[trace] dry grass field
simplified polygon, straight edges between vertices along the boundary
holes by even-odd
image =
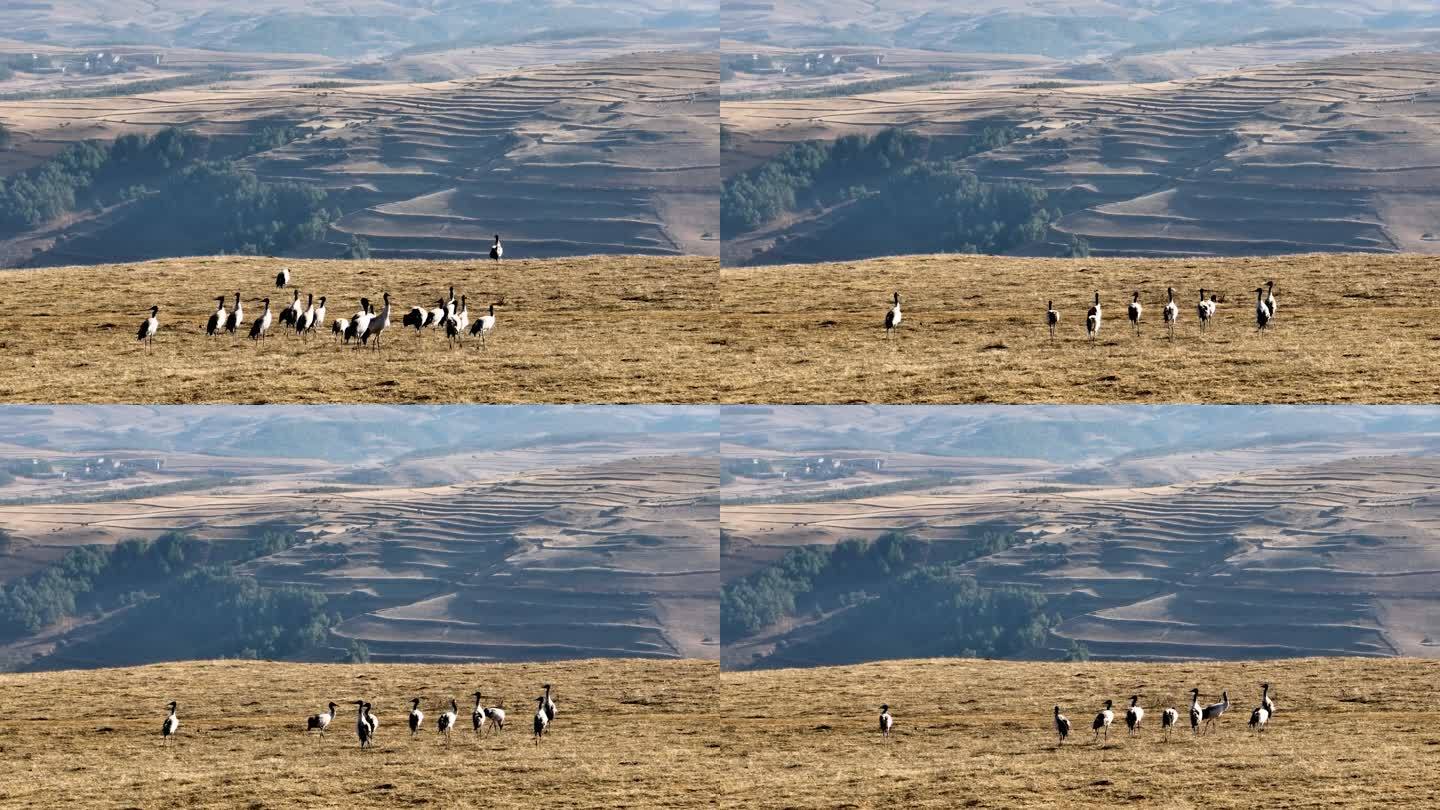
[[[454,402],[521,403],[709,402],[715,399],[714,367],[725,352],[716,339],[720,323],[707,315],[715,299],[716,259],[620,256],[507,262],[309,261],[225,257],[164,260],[135,265],[0,272],[0,299],[11,318],[0,345],[7,361],[0,375],[0,399],[9,402],[277,403]],[[280,329],[261,345],[239,336],[208,339],[202,329],[219,296],[241,291],[247,321],[260,315],[259,299],[270,295],[275,317],[292,296],[275,288],[273,278],[281,265],[291,266],[293,286],[329,297],[326,325],[304,340]],[[486,350],[469,338],[461,348],[449,349],[443,333],[405,331],[400,320],[412,305],[432,306],[451,286],[468,297],[472,322],[496,301],[498,324]],[[392,294],[392,319],[379,352],[339,346],[329,332],[329,321],[356,313],[362,294],[379,306],[385,290]],[[161,329],[151,348],[136,343],[136,331],[153,303],[160,306]]]
[[[714,807],[718,776],[716,663],[607,660],[504,666],[308,665],[243,662],[192,662],[136,668],[0,676],[6,698],[0,741],[7,767],[0,779],[0,803],[8,807],[54,807],[59,796],[75,806],[280,807],[432,806],[441,807]],[[325,740],[306,738],[305,717],[323,711],[325,703],[363,699],[373,702],[380,725],[373,750],[358,749],[354,706],[342,706]],[[509,720],[505,733],[475,740],[469,718],[475,689],[503,697]],[[532,745],[530,723],[540,684],[549,681],[557,686],[557,718],[541,746]],[[442,744],[433,721],[452,695],[460,704],[459,728],[449,746]],[[172,744],[162,745],[159,732],[170,699],[179,701],[180,732]],[[409,699],[418,695],[426,714],[423,734],[412,740],[405,727]]]
[[[1435,374],[1440,328],[1431,298],[1437,259],[1417,256],[1321,254],[1273,258],[1148,260],[1116,259],[1056,260],[936,255],[826,264],[722,269],[720,276],[726,335],[722,401],[774,403],[1088,403],[1107,402],[1260,403],[1424,403],[1440,398],[1440,383]],[[1256,334],[1253,290],[1267,280],[1276,281],[1277,317],[1266,334]],[[1219,313],[1202,339],[1194,306],[1201,286],[1220,295]],[[1094,291],[1100,290],[1105,322],[1094,346],[1085,339],[1085,313]],[[1173,343],[1166,339],[1161,314],[1167,286],[1174,286],[1181,315]],[[902,293],[903,329],[887,342],[882,322],[894,291]],[[1131,333],[1125,306],[1139,289],[1145,309],[1139,337]],[[1053,345],[1046,334],[1045,309],[1051,298],[1062,317]]]
[[[1380,661],[1334,658],[1221,664],[1088,664],[931,660],[886,662],[853,667],[721,674],[724,754],[729,763],[721,785],[724,807],[1060,807],[1136,805],[1171,807],[1277,807],[1434,806],[1440,799],[1440,717],[1431,698],[1440,663],[1406,659]],[[1204,704],[1229,689],[1231,708],[1214,734],[1196,739],[1188,730],[1186,691],[1200,687]],[[1246,722],[1267,679],[1279,711],[1262,737],[1248,732]],[[1091,721],[1106,698],[1117,702],[1116,720],[1107,744],[1092,743]],[[1138,737],[1127,740],[1120,705],[1137,692],[1147,712]],[[1050,713],[1057,702],[1075,726],[1070,741],[1058,750]],[[1160,708],[1179,708],[1185,728],[1166,743],[1160,730]],[[896,727],[888,740],[877,733],[878,706],[890,703]]]

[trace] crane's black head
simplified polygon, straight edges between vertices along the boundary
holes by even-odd
[[[270,298],[267,297],[263,299],[263,303],[268,306],[270,302]]]
[[[158,305],[153,305],[151,308],[151,316],[158,314],[159,309]]]
[[[1268,683],[1261,683],[1262,689],[1268,689],[1270,688],[1270,684]]]
[[[477,699],[481,698],[481,692],[477,690],[477,691],[473,693],[473,696],[477,698]]]
[[[1194,695],[1198,696],[1200,692],[1201,691],[1197,688],[1193,688],[1191,691],[1192,695]]]
[[[1133,295],[1133,300],[1139,301],[1138,300],[1139,296],[1139,292],[1134,290]]]
[[[328,703],[328,707],[331,711],[333,714],[334,710],[338,707],[337,706],[333,701]]]
[[[412,699],[413,708],[414,707],[418,708],[418,706],[421,701],[422,700],[418,697]]]
[[[327,300],[327,296],[321,296],[320,299],[320,303],[322,307],[324,306]]]
[[[500,235],[495,233],[494,238],[497,242],[500,240]]]
[[[1055,706],[1054,707],[1054,713],[1057,717],[1061,712],[1061,708],[1057,705]]]
[[[174,712],[177,708],[177,702],[172,700],[167,706]]]
[[[881,706],[882,712],[888,712],[889,710],[889,706],[888,704],[884,704]]]

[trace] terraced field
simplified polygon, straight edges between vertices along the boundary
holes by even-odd
[[[1244,808],[1258,806],[1332,808],[1377,805],[1423,806],[1435,802],[1436,711],[1428,697],[1440,667],[1435,661],[1309,658],[1300,660],[1211,663],[1039,663],[954,659],[890,661],[849,667],[722,672],[723,807],[1086,807],[1139,804],[1179,807]],[[1177,707],[1184,717],[1190,688],[1199,688],[1207,704],[1228,690],[1231,706],[1212,733],[1196,737],[1185,727],[1166,740],[1158,724],[1162,707]],[[1278,709],[1263,735],[1251,734],[1244,726],[1266,680]],[[1108,698],[1118,707],[1109,742],[1093,743],[1089,723]],[[1119,706],[1137,692],[1147,713],[1135,738],[1127,738]],[[1058,704],[1075,727],[1068,741],[1059,748],[1051,717]],[[889,703],[896,725],[888,738],[880,737],[877,720],[881,703]]]
[[[15,151],[34,162],[76,139],[111,139],[129,132],[153,133],[168,126],[184,126],[226,142],[241,143],[262,126],[301,126],[309,135],[245,160],[263,180],[294,180],[341,194],[343,216],[320,242],[301,247],[300,255],[335,257],[354,236],[365,237],[375,258],[450,259],[487,255],[493,233],[503,235],[508,257],[533,258],[597,254],[718,255],[718,69],[714,57],[680,51],[632,54],[597,61],[533,67],[432,84],[382,84],[306,89],[296,86],[218,87],[109,98],[0,102],[0,117],[15,133]],[[11,265],[83,264],[129,259],[113,241],[90,235],[80,223],[68,222],[50,232],[27,233],[0,245],[0,259]]]
[[[1178,403],[1422,403],[1436,401],[1440,389],[1429,373],[1439,332],[1428,292],[1440,260],[1422,256],[1316,254],[1275,258],[1215,259],[1033,259],[939,255],[772,267],[724,268],[721,272],[722,311],[741,314],[726,335],[728,363],[722,374],[723,401],[766,403]],[[1263,335],[1255,329],[1255,288],[1274,280],[1277,316]],[[1220,298],[1217,314],[1201,336],[1194,305],[1201,287]],[[1094,345],[1085,339],[1085,314],[1096,291],[1102,295],[1103,327]],[[903,327],[888,341],[882,323],[894,292],[902,293]],[[1167,287],[1173,287],[1180,312],[1172,342],[1160,321]],[[1145,309],[1138,335],[1131,332],[1124,308],[1136,290]],[[1048,301],[1061,315],[1053,342],[1044,324]]]
[[[1440,138],[1433,123],[1440,100],[1440,57],[1425,52],[1347,54],[1321,60],[1247,68],[1199,78],[1144,84],[1117,82],[1028,89],[975,87],[965,84],[834,98],[726,103],[724,115],[731,146],[725,157],[726,174],[742,170],[789,143],[903,126],[943,140],[963,137],[985,124],[1004,122],[1031,133],[1020,140],[964,161],[981,179],[1021,181],[1044,188],[1063,215],[1043,239],[1011,251],[1023,255],[1064,255],[1072,235],[1085,238],[1093,255],[1155,257],[1269,255],[1321,251],[1438,253],[1440,223],[1433,214]],[[779,227],[727,241],[723,255],[729,264],[825,260],[825,246],[803,238],[814,213]]]
[[[61,793],[86,806],[134,805],[227,808],[238,806],[377,807],[401,804],[520,808],[552,803],[575,808],[633,806],[668,808],[714,807],[720,754],[714,734],[718,717],[718,666],[704,661],[589,660],[540,664],[315,665],[266,662],[200,661],[141,667],[0,676],[10,709],[2,723],[10,766],[0,778],[0,801],[9,807],[45,808]],[[474,738],[469,718],[475,689],[483,690],[489,706],[502,701],[510,716],[505,731]],[[542,745],[531,744],[529,724],[541,683],[556,685],[557,719]],[[343,703],[363,698],[372,702],[380,724],[372,750],[362,752],[356,744],[354,707]],[[461,705],[460,726],[449,745],[441,744],[434,720],[453,696]],[[307,739],[304,722],[331,700],[342,706],[324,739]],[[170,700],[179,702],[180,732],[163,747],[158,732]],[[404,727],[410,698],[418,696],[427,719],[415,740]]]
[[[1173,483],[1080,484],[1085,476],[1118,479],[1157,475],[1164,465],[1149,457],[1118,463],[1119,470],[1061,467],[1001,486],[986,476],[931,491],[816,503],[726,505],[723,510],[726,579],[744,575],[796,545],[827,544],[851,538],[872,539],[894,529],[939,544],[931,557],[945,559],[949,543],[960,551],[977,531],[1015,531],[1026,543],[964,564],[963,570],[987,586],[1020,585],[1046,593],[1062,621],[1038,657],[1060,656],[1073,640],[1106,659],[1217,660],[1339,655],[1435,657],[1440,628],[1440,556],[1431,539],[1440,525],[1440,468],[1424,455],[1436,442],[1432,435],[1379,440],[1310,441],[1174,455]],[[775,651],[781,635],[725,646],[726,665],[745,666],[757,655],[771,654],[766,665],[785,665],[784,653]]]
[[[200,539],[224,541],[252,536],[261,525],[294,530],[306,543],[247,563],[242,570],[266,585],[301,585],[341,597],[356,609],[334,632],[332,642],[343,649],[351,638],[365,641],[375,661],[529,661],[611,656],[657,658],[713,658],[718,656],[718,512],[706,495],[715,487],[715,466],[702,455],[648,455],[633,445],[580,447],[526,471],[491,474],[488,480],[418,488],[330,484],[345,467],[300,464],[300,472],[279,470],[254,482],[242,479],[199,492],[79,505],[47,504],[0,506],[0,523],[13,537],[6,574],[18,576],[76,544],[105,544],[131,538],[150,539],[179,528]],[[47,660],[47,667],[64,666],[63,650]]]

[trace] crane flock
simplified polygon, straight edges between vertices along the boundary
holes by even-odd
[[[488,726],[493,732],[504,732],[506,715],[502,700],[493,706],[484,706],[482,692],[478,690],[473,693],[475,703],[472,713],[472,728],[476,738],[483,737]],[[349,702],[356,707],[356,736],[361,749],[373,747],[380,724],[369,701],[361,699]],[[543,684],[544,693],[535,698],[537,705],[534,738],[537,746],[549,732],[556,716],[556,705],[552,695],[552,684]],[[330,700],[325,711],[306,717],[305,733],[322,739],[338,715],[338,705]],[[436,728],[445,744],[449,744],[459,719],[459,705],[452,696],[448,701],[448,708],[437,715]],[[163,744],[171,742],[179,730],[178,705],[174,700],[167,704],[168,713],[162,724],[161,735]],[[418,736],[423,729],[424,712],[420,708],[422,698],[416,697],[410,700],[411,707],[407,717],[407,724],[412,738]]]
[[[1221,718],[1229,709],[1228,691],[1223,691],[1221,701],[1205,705],[1200,704],[1201,692],[1197,687],[1189,691],[1192,697],[1189,717],[1192,734],[1198,737],[1215,731]],[[1263,683],[1260,703],[1252,712],[1248,725],[1255,733],[1263,733],[1275,710],[1275,704],[1269,697],[1271,684]],[[1116,715],[1113,699],[1106,699],[1094,718],[1092,728],[1095,743],[1108,741],[1108,734]],[[1139,733],[1146,714],[1145,708],[1140,705],[1141,695],[1132,694],[1124,716],[1128,736],[1133,737]],[[1070,735],[1073,727],[1071,720],[1063,713],[1060,704],[1053,707],[1053,728],[1062,746]],[[1178,709],[1172,706],[1161,710],[1161,727],[1167,741],[1180,716]],[[879,726],[882,736],[889,736],[895,723],[889,703],[880,707]]]
[[[1277,303],[1273,293],[1274,281],[1267,281],[1265,286],[1256,288],[1256,330],[1264,333],[1274,320]],[[1200,288],[1196,309],[1200,334],[1205,334],[1210,324],[1216,317],[1219,303],[1218,296],[1211,290],[1207,299],[1207,288]],[[1101,294],[1098,290],[1093,293],[1093,301],[1087,310],[1084,324],[1087,338],[1093,343],[1099,336],[1103,323]],[[1180,320],[1180,305],[1176,302],[1174,287],[1167,287],[1166,301],[1161,311],[1168,338],[1174,340],[1176,327]],[[1135,290],[1126,308],[1126,315],[1135,335],[1139,336],[1145,308],[1141,300],[1141,291]],[[900,292],[894,292],[892,307],[885,312],[883,323],[886,336],[891,336],[901,325]],[[1054,340],[1062,316],[1052,300],[1046,300],[1045,321],[1050,341]]]
[[[441,332],[451,348],[460,347],[467,338],[478,339],[480,348],[485,348],[496,327],[496,303],[490,303],[485,313],[472,322],[468,309],[468,296],[462,294],[457,301],[453,284],[447,297],[438,297],[434,308],[414,306],[401,318],[402,326],[414,328],[417,333],[430,329]],[[270,297],[251,300],[261,308],[261,314],[250,322],[248,338],[263,344],[274,332],[285,331],[303,338],[311,335],[326,322],[328,297],[309,292],[302,304],[300,288],[292,289],[292,298],[277,315],[272,314]],[[330,325],[331,336],[341,344],[379,349],[383,332],[391,326],[392,303],[390,293],[386,290],[381,297],[384,306],[377,312],[368,297],[360,297],[358,310],[354,315],[335,319]],[[232,310],[226,310],[227,296],[216,296],[216,307],[202,327],[207,337],[238,334],[246,324],[241,291],[236,291]],[[136,339],[149,347],[160,329],[159,306],[153,305],[139,327]],[[292,278],[289,268],[282,268],[275,278],[275,287],[282,290],[290,285]],[[498,262],[501,249],[498,234],[491,254]]]

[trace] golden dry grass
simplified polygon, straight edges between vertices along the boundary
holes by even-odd
[[[721,401],[779,403],[1099,403],[1126,402],[1240,403],[1425,403],[1440,399],[1440,375],[1436,375],[1440,328],[1433,285],[1440,257],[1325,254],[1269,258],[1157,260],[1101,259],[1070,260],[951,256],[914,256],[845,263],[722,269],[720,276],[727,342]],[[1266,335],[1256,334],[1253,289],[1273,278],[1279,315]],[[1195,304],[1201,286],[1221,294],[1219,313],[1203,340],[1198,334]],[[1105,325],[1095,346],[1085,340],[1085,313],[1096,289],[1101,291]],[[1181,315],[1173,345],[1166,340],[1161,315],[1167,285],[1175,287]],[[901,292],[904,326],[897,340],[885,341],[882,324],[893,291]],[[1125,310],[1134,290],[1140,290],[1145,310],[1140,337],[1132,336]],[[1053,299],[1062,320],[1053,346],[1044,322],[1047,299]]]
[[[0,378],[0,401],[54,403],[303,403],[422,402],[547,403],[709,402],[716,396],[714,369],[723,356],[714,319],[706,316],[715,299],[717,259],[601,256],[542,261],[470,262],[392,261],[311,261],[221,257],[162,260],[140,264],[0,272],[0,302],[8,316],[0,347],[6,359]],[[378,352],[338,346],[325,324],[305,341],[280,328],[261,346],[241,336],[210,339],[202,332],[217,296],[241,291],[247,321],[259,316],[258,300],[269,295],[276,318],[292,295],[275,289],[273,279],[281,265],[291,266],[294,286],[329,298],[327,322],[356,313],[361,294],[380,305],[382,290],[392,293],[392,323]],[[404,330],[400,321],[411,305],[433,306],[451,284],[468,297],[472,321],[493,301],[500,302],[497,329],[483,352],[473,340],[452,351],[441,332]],[[160,305],[161,330],[151,348],[136,343],[136,331],[152,304]]]
[[[1074,664],[936,660],[886,662],[853,667],[721,674],[726,768],[723,807],[1059,807],[1140,805],[1166,807],[1274,807],[1435,806],[1440,799],[1440,714],[1432,697],[1440,662],[1405,659],[1304,659],[1287,661],[1213,664]],[[1138,692],[1147,711],[1138,738],[1127,739],[1120,709],[1107,745],[1092,742],[1091,721],[1107,697],[1119,703]],[[1195,739],[1188,731],[1188,689],[1194,685],[1216,698],[1228,688],[1232,705],[1215,734]],[[1278,712],[1264,736],[1252,735],[1245,726],[1264,679],[1274,684]],[[1057,702],[1075,726],[1070,741],[1058,750],[1050,713]],[[1160,730],[1160,707],[1174,705],[1186,727],[1166,743]],[[896,728],[888,740],[877,733],[878,705],[889,702]]]
[[[0,742],[6,767],[0,778],[0,804],[6,807],[103,806],[158,807],[330,807],[427,805],[438,807],[701,807],[714,805],[719,747],[715,736],[718,669],[715,663],[597,660],[525,665],[308,665],[243,662],[194,662],[135,668],[0,676],[5,697]],[[306,738],[305,717],[323,711],[323,704],[363,698],[373,701],[381,724],[373,750],[360,751],[356,739],[354,706],[342,706],[325,740]],[[475,689],[504,696],[509,722],[504,734],[475,739],[469,722]],[[558,689],[558,713],[552,732],[538,748],[532,744],[533,697],[548,678]],[[440,702],[454,696],[460,704],[460,729],[449,746],[441,744],[434,724]],[[162,745],[158,731],[172,698],[180,703],[181,732],[172,744]],[[405,726],[409,697],[422,696],[426,731],[412,741]]]

